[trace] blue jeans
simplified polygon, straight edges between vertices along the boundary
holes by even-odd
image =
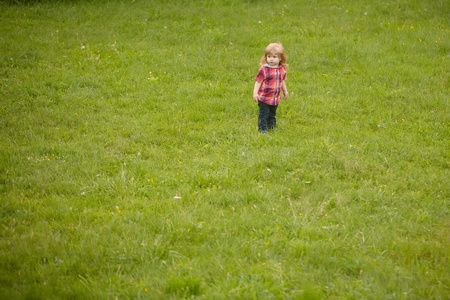
[[[258,102],[259,110],[258,123],[258,127],[260,131],[264,131],[274,129],[276,126],[276,113],[278,106],[278,105],[272,106],[274,105],[269,105],[262,102]]]

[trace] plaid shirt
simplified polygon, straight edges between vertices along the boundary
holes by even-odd
[[[286,70],[281,66],[274,68],[265,65],[260,68],[255,80],[262,83],[258,93],[258,100],[269,105],[278,105],[281,99],[281,86],[282,82],[286,79]]]

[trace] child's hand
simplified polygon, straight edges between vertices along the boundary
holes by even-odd
[[[284,99],[288,100],[287,99],[289,98],[289,94],[288,91],[283,91],[284,97]]]
[[[261,86],[262,82],[255,81],[255,84],[253,92],[253,100],[256,102],[258,102],[259,99],[258,98],[259,90]]]

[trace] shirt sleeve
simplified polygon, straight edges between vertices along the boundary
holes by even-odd
[[[287,76],[287,73],[285,69],[283,68],[282,76],[282,80],[286,80]]]
[[[256,74],[255,80],[259,82],[262,82],[264,80],[265,76],[264,68],[260,68],[257,75]]]

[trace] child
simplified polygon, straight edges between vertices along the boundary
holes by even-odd
[[[260,132],[266,134],[268,130],[276,129],[276,111],[281,98],[281,91],[283,91],[284,97],[287,100],[289,96],[285,83],[287,66],[287,56],[281,43],[271,43],[266,47],[264,56],[261,59],[259,72],[255,78],[256,80],[253,93],[253,100],[258,103],[259,107],[258,126]]]

